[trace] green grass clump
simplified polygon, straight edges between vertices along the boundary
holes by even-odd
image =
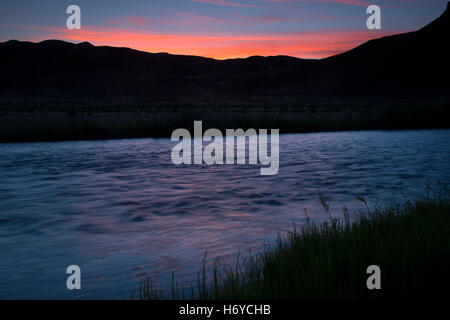
[[[326,223],[316,225],[309,222],[285,234],[280,234],[275,244],[267,247],[258,254],[251,254],[244,259],[238,258],[233,266],[220,264],[218,258],[214,262],[211,273],[207,272],[206,253],[197,280],[187,288],[182,284],[177,283],[172,274],[172,287],[169,293],[158,287],[148,279],[142,283],[134,296],[143,299],[205,299],[209,300],[240,299],[343,299],[347,300],[370,299],[450,298],[450,202],[448,190],[444,188],[431,196],[429,192],[412,202],[408,200],[401,204],[391,202],[385,206],[371,209],[366,205],[366,211],[355,220],[351,222],[346,212],[343,219],[330,218]],[[378,265],[381,270],[381,290],[367,290],[366,282],[370,275],[365,272],[370,265]],[[324,197],[319,193],[319,199],[327,213],[329,208]]]

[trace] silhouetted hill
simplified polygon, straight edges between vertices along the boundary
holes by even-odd
[[[246,96],[350,95],[355,96],[404,96],[449,95],[449,61],[446,47],[450,32],[450,10],[448,5],[446,10],[439,18],[420,30],[369,41],[360,46],[345,53],[321,60],[306,60],[284,56],[266,57],[255,56],[245,59],[232,59],[223,61],[193,56],[172,55],[164,53],[148,53],[126,48],[118,48],[103,46],[96,47],[86,42],[76,44],[55,40],[48,40],[38,43],[24,42],[13,40],[0,44],[0,97],[32,97],[85,99],[94,98],[108,99],[123,98],[168,99],[193,98],[217,99]]]
[[[407,96],[411,94],[430,93],[449,94],[449,72],[448,41],[450,34],[450,1],[446,10],[439,18],[420,30],[413,32],[385,37],[369,41],[350,51],[322,60],[323,69],[318,78],[311,82],[311,87],[319,87],[321,92],[327,92],[332,94],[357,92],[368,95],[385,94]]]

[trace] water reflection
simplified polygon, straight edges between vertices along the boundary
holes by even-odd
[[[166,139],[149,139],[48,143],[0,144],[0,249],[2,256],[0,263],[0,298],[127,298],[139,279],[149,275],[164,283],[173,271],[182,279],[190,279],[196,271],[205,250],[210,257],[233,255],[238,251],[261,246],[264,240],[271,239],[278,230],[303,221],[305,207],[313,220],[320,221],[326,217],[317,200],[316,186],[326,195],[335,215],[341,213],[343,206],[355,210],[361,207],[354,197],[363,196],[371,202],[402,193],[411,195],[423,190],[426,184],[439,180],[448,185],[450,181],[450,130],[424,131],[313,133],[280,136],[280,170],[277,176],[261,176],[258,166],[236,165],[199,166],[193,165],[174,166],[170,158],[171,147],[175,144]],[[67,291],[65,268],[71,264],[81,265],[84,289],[80,292]]]

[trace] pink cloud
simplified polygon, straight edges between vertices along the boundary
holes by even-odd
[[[187,27],[196,26],[209,25],[210,28],[219,25],[248,25],[274,23],[278,23],[291,21],[295,21],[295,19],[272,14],[270,14],[255,16],[236,14],[229,18],[224,18],[205,16],[187,12],[175,11],[170,11],[171,16],[160,18],[152,18],[140,16],[128,16],[112,19],[108,21],[109,24],[122,27],[148,27],[160,25],[171,25],[183,27],[185,30]]]
[[[366,7],[370,5],[368,2],[360,0],[314,0],[315,3],[316,2],[320,2],[337,3],[350,5],[359,6],[364,6]],[[307,1],[309,0],[300,0],[303,1]],[[311,0],[308,2],[314,2]]]
[[[235,2],[224,0],[191,0],[194,2],[204,3],[209,4],[225,6],[236,7],[255,7],[255,5],[252,5]]]
[[[267,2],[273,2],[277,3],[290,2],[316,2],[335,3],[344,4],[358,6],[367,6],[371,5],[367,2],[362,0],[260,0],[258,1]]]
[[[267,15],[259,16],[245,16],[239,15],[239,19],[238,24],[239,22],[254,23],[270,23],[283,22],[294,21],[295,19],[280,16],[276,15],[268,14]]]
[[[287,55],[305,58],[322,58],[346,51],[370,39],[395,33],[387,31],[375,31],[344,29],[326,29],[302,32],[284,32],[233,34],[173,34],[150,32],[144,30],[126,29],[114,27],[106,27],[86,26],[80,30],[70,30],[62,28],[27,27],[40,31],[41,35],[33,37],[31,41],[40,41],[46,39],[62,39],[77,42],[88,41],[96,45],[105,45],[123,47],[129,47],[143,51],[152,52],[167,52],[175,54],[196,55],[220,59],[244,57],[255,55]]]

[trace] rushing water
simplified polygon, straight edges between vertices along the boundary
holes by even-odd
[[[280,172],[274,176],[261,176],[258,166],[240,165],[194,165],[174,166],[169,155],[174,143],[167,139],[146,139],[37,143],[0,144],[0,298],[128,298],[140,279],[150,276],[159,283],[166,283],[173,270],[179,280],[190,280],[198,270],[203,253],[208,250],[208,257],[228,256],[257,247],[273,237],[279,230],[304,221],[304,208],[312,220],[319,221],[327,217],[319,203],[316,188],[320,188],[328,199],[333,214],[340,214],[344,206],[355,213],[363,207],[355,198],[360,195],[373,204],[376,200],[402,196],[413,197],[424,190],[427,183],[434,184],[439,181],[448,186],[450,182],[450,130],[426,130],[422,131],[375,131],[281,135],[280,140]],[[66,287],[66,267],[72,264],[80,265],[82,272],[82,291],[69,291]]]

